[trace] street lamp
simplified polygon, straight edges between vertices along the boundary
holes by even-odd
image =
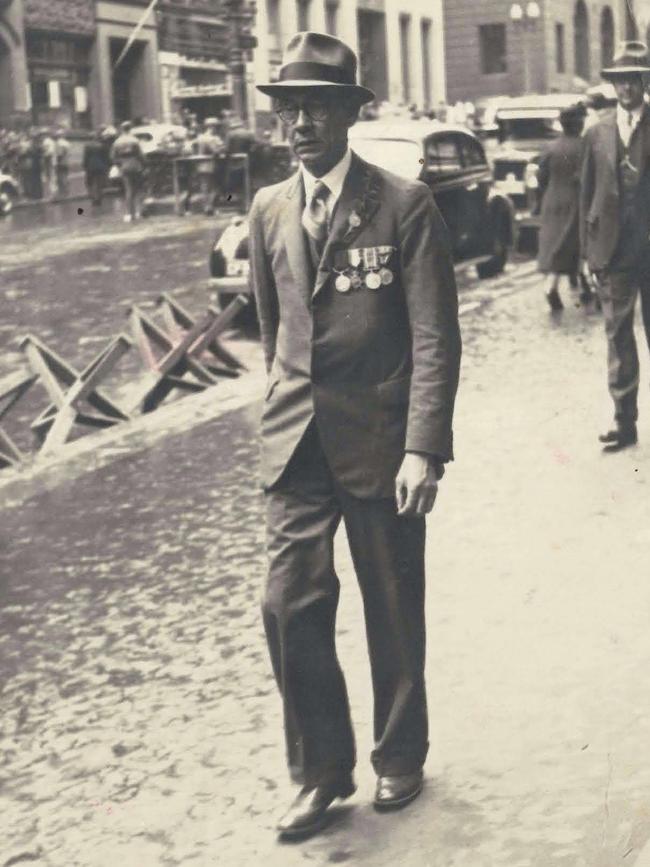
[[[515,28],[522,30],[522,42],[524,69],[524,92],[528,93],[530,89],[530,75],[528,51],[528,30],[534,30],[541,15],[541,10],[539,5],[535,0],[531,0],[526,4],[521,4],[516,2],[511,5],[509,13],[510,19]]]

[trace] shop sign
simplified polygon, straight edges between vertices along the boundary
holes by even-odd
[[[174,86],[171,91],[172,98],[182,99],[202,97],[225,96],[232,96],[232,89],[228,84],[224,83],[218,84],[210,84],[187,86]]]

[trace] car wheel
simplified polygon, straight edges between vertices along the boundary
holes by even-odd
[[[498,231],[494,241],[492,256],[488,259],[482,262],[477,265],[477,275],[482,279],[493,277],[503,272],[508,258],[508,244],[505,227],[501,226]]]

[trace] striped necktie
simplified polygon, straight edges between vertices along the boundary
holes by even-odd
[[[330,190],[320,179],[315,185],[310,200],[306,204],[302,216],[302,224],[305,230],[314,241],[319,248],[323,246],[327,237],[328,231],[328,211],[326,202],[330,194]]]

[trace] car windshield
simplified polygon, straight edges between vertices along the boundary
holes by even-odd
[[[558,120],[551,118],[523,118],[519,119],[511,119],[505,120],[499,119],[500,132],[502,140],[551,139],[557,137],[561,131],[561,127]]]
[[[422,153],[421,146],[416,142],[400,139],[387,139],[358,138],[350,140],[351,147],[361,158],[386,170],[410,179],[417,179],[422,169]]]

